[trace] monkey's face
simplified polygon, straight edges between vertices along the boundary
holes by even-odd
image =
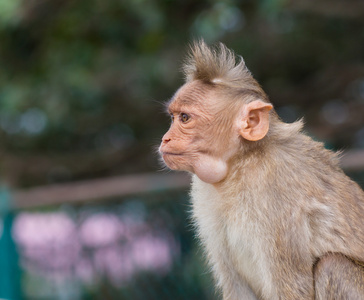
[[[264,138],[269,129],[269,111],[274,107],[270,104],[252,96],[247,96],[236,99],[220,87],[196,80],[186,84],[179,89],[168,106],[168,112],[171,116],[172,122],[170,129],[163,137],[159,150],[164,161],[170,169],[193,172],[203,181],[210,183],[217,183],[225,178],[230,168],[228,162],[235,153],[240,150],[244,140],[255,142]]]
[[[183,86],[175,95],[169,104],[168,109],[172,121],[169,131],[163,136],[159,151],[164,161],[170,169],[175,170],[189,171],[195,174],[202,180],[209,183],[215,183],[221,181],[226,175],[228,170],[227,161],[232,150],[236,146],[239,141],[239,137],[238,130],[230,127],[226,128],[222,131],[218,120],[216,104],[216,97],[211,86],[198,81],[194,81]]]

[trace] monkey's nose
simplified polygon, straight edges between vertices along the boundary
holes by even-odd
[[[163,137],[162,140],[163,143],[165,144],[171,141],[171,139],[168,134],[167,132]]]
[[[169,142],[170,142],[171,139],[169,138],[163,138],[163,143],[166,144]]]

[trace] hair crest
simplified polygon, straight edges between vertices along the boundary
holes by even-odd
[[[190,46],[190,51],[183,65],[183,70],[185,77],[187,83],[195,80],[199,80],[206,83],[225,86],[235,90],[238,94],[243,90],[245,94],[248,91],[257,96],[261,99],[268,102],[268,97],[258,83],[253,77],[241,56],[236,56],[234,52],[227,48],[223,43],[210,47],[202,40],[194,41]]]

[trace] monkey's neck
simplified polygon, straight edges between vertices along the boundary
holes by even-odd
[[[288,181],[293,189],[302,187],[302,180],[311,180],[310,177],[323,177],[327,174],[321,171],[325,169],[331,172],[341,172],[339,166],[339,160],[336,154],[324,148],[322,143],[316,142],[309,137],[300,132],[301,127],[299,123],[288,124],[280,123],[277,127],[272,129],[270,136],[259,144],[249,145],[240,151],[233,157],[229,160],[227,175],[225,179],[215,185],[215,188],[221,193],[237,193],[240,191],[259,191],[264,192],[272,189],[273,184],[280,184],[285,187]]]

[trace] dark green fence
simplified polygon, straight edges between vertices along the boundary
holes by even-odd
[[[62,205],[56,208],[22,210],[11,213],[4,208],[2,217],[3,221],[0,252],[1,275],[0,280],[0,298],[11,299],[70,299],[74,300],[83,299],[215,299],[215,294],[210,275],[204,265],[202,253],[194,236],[192,226],[188,216],[189,204],[187,192],[180,190],[171,190],[145,193],[134,196],[118,197],[96,204]],[[3,197],[8,197],[8,193],[3,193]]]
[[[107,202],[68,204],[40,209],[10,210],[9,192],[2,191],[0,255],[0,298],[17,300],[24,299],[38,300],[119,299],[145,300],[182,299],[190,300],[219,299],[219,295],[215,293],[211,276],[203,260],[203,254],[195,237],[193,228],[189,216],[190,205],[187,190],[175,189],[173,190],[162,190],[108,199]],[[359,172],[350,175],[364,187],[364,172]]]

